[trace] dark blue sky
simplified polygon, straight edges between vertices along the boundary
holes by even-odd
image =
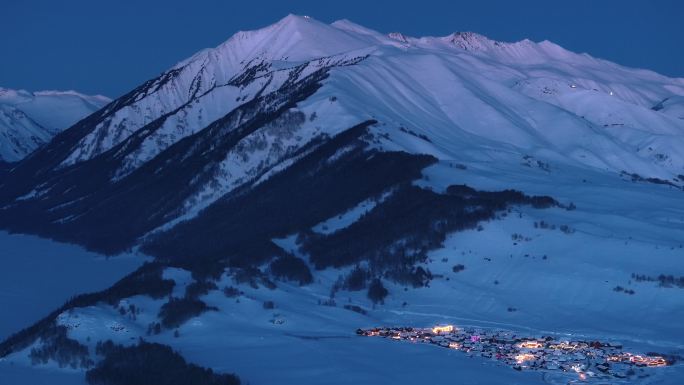
[[[238,30],[253,29],[271,24],[289,13],[304,14],[326,22],[344,18],[383,32],[399,31],[411,35],[445,35],[454,31],[476,31],[496,40],[512,41],[528,38],[536,41],[548,39],[574,51],[584,52],[628,66],[651,69],[670,76],[684,77],[684,1],[678,0],[485,0],[453,1],[313,0],[290,1],[242,0],[238,1],[192,0],[1,0],[0,11],[0,86],[32,90],[49,89],[71,89],[116,97],[203,48],[216,46]]]

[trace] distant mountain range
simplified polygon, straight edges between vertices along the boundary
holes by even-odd
[[[111,101],[109,98],[100,95],[92,96],[85,95],[72,91],[46,91],[32,92],[0,88],[0,162],[16,162],[47,142],[60,131],[71,126],[79,120],[92,113]]]

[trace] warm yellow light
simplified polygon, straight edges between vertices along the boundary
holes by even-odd
[[[626,352],[619,355],[614,355],[607,358],[608,361],[613,362],[627,361],[639,365],[645,365],[651,367],[656,367],[667,366],[667,361],[661,356],[646,356],[636,355]]]
[[[667,362],[663,357],[657,356],[653,356],[655,357],[650,357],[648,360],[647,365],[651,367],[656,367],[667,366]]]
[[[539,349],[543,347],[543,346],[540,342],[536,341],[525,341],[517,345],[521,348],[535,349]]]
[[[643,363],[645,360],[645,358],[639,355],[636,355],[629,357],[629,360],[634,363]]]
[[[533,360],[535,359],[535,356],[531,354],[527,353],[523,353],[525,354],[519,354],[515,356],[515,358],[518,364],[520,364],[526,361]]]
[[[436,334],[443,333],[449,333],[454,331],[454,326],[452,325],[447,325],[443,326],[436,326],[432,328],[432,332]]]
[[[568,342],[566,341],[565,341],[553,346],[552,347],[556,349],[569,350],[574,350],[579,348],[580,347],[576,344],[572,344],[572,345]]]

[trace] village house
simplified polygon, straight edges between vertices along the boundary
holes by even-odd
[[[506,364],[517,370],[538,370],[574,372],[582,382],[590,377],[605,378],[626,378],[636,373],[635,369],[661,367],[670,364],[664,357],[652,354],[648,355],[640,355],[622,351],[622,345],[595,341],[556,341],[552,336],[519,337],[508,331],[493,331],[470,328],[457,328],[452,325],[440,325],[432,328],[388,328],[358,329],[356,333],[362,336],[390,338],[390,339],[432,344],[436,346],[464,352],[469,356],[490,359]]]

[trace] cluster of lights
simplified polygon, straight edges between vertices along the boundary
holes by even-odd
[[[524,364],[528,362],[540,359],[543,367],[545,353],[540,355],[540,350],[545,348],[569,351],[580,351],[589,358],[597,355],[596,351],[607,348],[614,349],[615,347],[597,342],[577,342],[563,341],[556,343],[550,343],[553,339],[542,341],[535,339],[527,339],[515,344],[518,348],[527,350],[518,351],[515,356],[513,352],[496,354],[496,359],[508,359],[513,358],[521,367],[535,366],[539,363]],[[456,350],[471,351],[467,342],[465,348],[463,343],[454,341],[444,335],[458,332],[460,330],[452,325],[438,325],[431,328],[422,329],[406,328],[378,328],[367,330],[358,329],[357,334],[369,336],[380,336],[397,340],[409,340],[414,342],[422,340],[437,343],[441,346]],[[670,364],[663,356],[638,355],[625,352],[604,357],[609,362],[622,362],[637,366],[660,367],[666,366]],[[594,372],[585,372],[583,365],[576,363],[571,366],[571,370],[577,373],[580,381],[585,381],[588,376],[594,376]],[[468,337],[471,343],[480,343],[482,336],[475,334]],[[470,332],[466,332],[464,337],[467,338]],[[587,348],[596,348],[596,350]]]
[[[452,325],[446,325],[442,326],[436,326],[432,328],[432,332],[435,334],[444,333],[452,333],[454,330],[454,326]]]
[[[583,381],[586,380],[587,376],[582,370],[582,368],[580,364],[575,364],[571,367],[577,374],[578,372],[579,379]]]
[[[532,354],[526,353],[522,353],[524,354],[519,354],[515,356],[516,362],[519,364],[521,364],[525,362],[526,361],[530,361],[536,359],[536,357]]]
[[[521,348],[532,349],[539,349],[543,348],[543,344],[537,341],[524,341],[517,346]]]
[[[636,355],[629,353],[624,353],[620,355],[616,355],[608,357],[608,360],[612,362],[630,362],[639,365],[643,365],[653,367],[658,367],[667,366],[667,362],[664,357],[658,356],[648,356]]]
[[[558,344],[549,346],[554,349],[565,350],[571,350],[569,351],[580,349],[586,347],[586,344],[579,344],[575,343],[571,344],[567,341],[563,341]]]

